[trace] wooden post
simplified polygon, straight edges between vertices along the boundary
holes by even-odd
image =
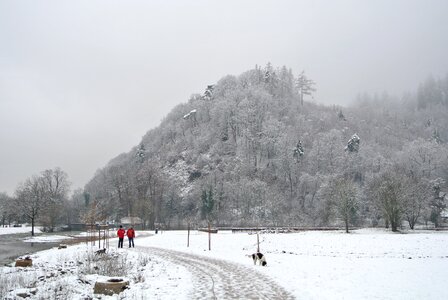
[[[211,249],[211,226],[209,221],[208,224],[208,229],[209,243],[209,252]]]
[[[260,252],[259,241],[259,233],[257,230],[257,252]]]
[[[189,247],[189,243],[190,231],[190,223],[188,223],[188,228],[187,243],[187,247]]]

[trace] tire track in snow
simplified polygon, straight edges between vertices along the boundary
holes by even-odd
[[[153,247],[137,247],[136,251],[146,252],[185,267],[191,272],[193,279],[193,289],[189,297],[191,299],[289,299],[295,299],[291,294],[263,274],[253,269],[241,265],[226,261],[177,251]]]

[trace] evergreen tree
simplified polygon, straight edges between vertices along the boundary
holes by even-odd
[[[311,96],[313,92],[317,90],[313,87],[315,86],[315,82],[306,76],[304,71],[302,71],[299,75],[296,81],[296,86],[300,99],[300,104],[303,105],[303,99],[304,95],[308,95]]]
[[[202,218],[207,220],[209,222],[211,221],[214,207],[214,200],[212,188],[210,188],[208,192],[205,188],[202,192],[201,199],[202,200],[201,211]]]
[[[360,143],[360,139],[356,133],[350,138],[347,145],[345,149],[345,150],[351,152],[358,152]]]
[[[304,149],[303,149],[301,140],[299,140],[296,146],[293,150],[293,157],[297,160],[304,155]]]
[[[136,155],[136,156],[139,161],[139,162],[143,162],[145,158],[146,154],[146,152],[145,154],[146,150],[145,147],[143,143],[140,143],[140,144],[137,150]]]
[[[213,96],[214,88],[216,86],[212,85],[208,85],[202,97],[205,100],[211,100]]]

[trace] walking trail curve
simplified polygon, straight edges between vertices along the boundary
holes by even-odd
[[[283,288],[264,275],[251,268],[222,260],[205,257],[177,251],[153,247],[139,247],[137,251],[146,252],[185,267],[192,275],[192,280],[193,288],[191,293],[188,298],[191,299],[270,299],[294,299],[294,297]]]

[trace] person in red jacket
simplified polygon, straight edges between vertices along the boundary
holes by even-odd
[[[120,227],[117,232],[118,237],[119,239],[118,244],[118,248],[123,248],[123,242],[125,234],[125,230],[123,228],[121,224]]]
[[[134,227],[129,227],[131,228],[127,229],[126,235],[127,235],[129,243],[129,248],[131,247],[131,243],[133,248],[134,246],[134,242],[135,232],[133,228]]]

